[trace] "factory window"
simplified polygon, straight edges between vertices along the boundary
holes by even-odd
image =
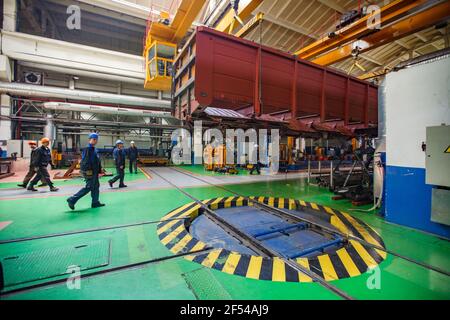
[[[151,61],[155,56],[155,43],[150,49],[148,52],[148,61]]]
[[[166,45],[162,44],[158,44],[157,48],[157,52],[158,58],[162,58],[166,59],[173,60],[175,56],[175,52],[176,48],[173,46]]]
[[[149,64],[149,78],[153,78],[153,77],[157,76],[156,69],[156,61],[154,58]]]

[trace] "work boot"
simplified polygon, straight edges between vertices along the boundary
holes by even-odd
[[[35,186],[30,186],[26,189],[29,191],[33,191],[34,192],[39,191],[33,187]]]
[[[119,185],[119,188],[125,188],[128,186],[124,184],[123,185]]]
[[[113,188],[113,182],[112,181],[108,181],[109,186],[112,188]]]
[[[50,190],[51,192],[55,192],[59,190],[59,188],[52,186],[51,185]]]
[[[23,183],[22,184],[18,184],[17,186],[23,188],[27,188],[27,185]]]
[[[105,204],[98,202],[100,203],[93,204],[92,203],[91,208],[96,208],[105,206]]]
[[[45,187],[49,185],[46,183],[42,183],[36,186],[39,187]]]
[[[70,209],[73,210],[75,209],[75,207],[74,203],[70,201],[70,198],[66,200]]]

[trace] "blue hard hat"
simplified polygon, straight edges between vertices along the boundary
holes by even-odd
[[[123,141],[119,139],[119,140],[116,141],[116,145],[121,144],[123,144]]]
[[[89,139],[94,139],[98,140],[99,135],[96,133],[90,133],[89,135]]]

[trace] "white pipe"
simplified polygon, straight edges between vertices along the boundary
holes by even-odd
[[[32,85],[20,83],[16,83],[0,82],[0,93],[7,93],[15,95],[30,97],[58,98],[63,99],[69,99],[99,103],[136,106],[167,110],[171,110],[171,105],[170,101],[132,96],[91,91],[77,90],[46,86]]]
[[[84,70],[77,68],[63,67],[37,63],[31,62],[24,62],[20,61],[19,64],[26,67],[40,69],[48,71],[52,71],[60,73],[92,78],[113,81],[128,83],[138,84],[144,86],[144,77],[140,78],[136,78],[104,73]]]
[[[115,107],[94,105],[88,105],[71,103],[57,102],[46,102],[42,104],[45,109],[67,111],[73,111],[93,113],[99,114],[120,115],[131,116],[144,117],[167,118],[175,119],[169,112],[155,111],[139,109],[135,109]]]

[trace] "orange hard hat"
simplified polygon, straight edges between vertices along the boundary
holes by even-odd
[[[45,138],[43,138],[39,141],[42,143],[50,142],[49,138],[43,137]]]
[[[38,144],[34,141],[30,141],[29,140],[28,145],[35,145]]]

